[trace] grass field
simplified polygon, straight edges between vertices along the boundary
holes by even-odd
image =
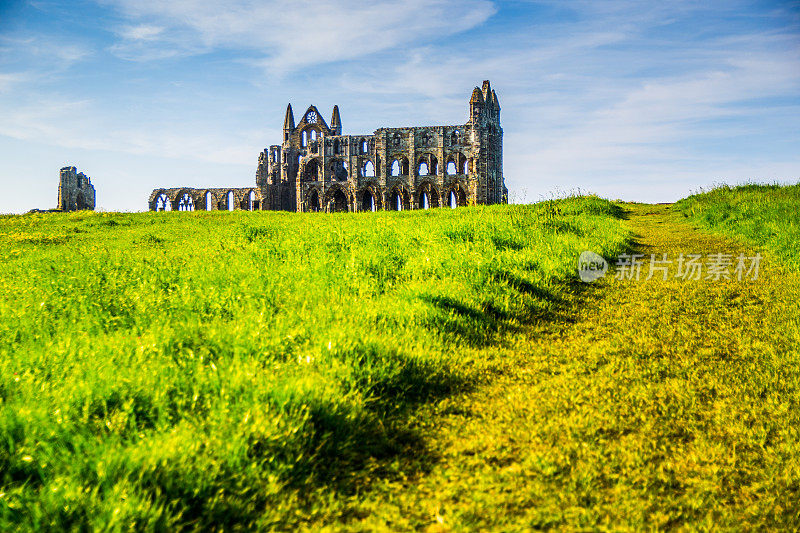
[[[800,184],[789,186],[754,184],[734,186],[722,185],[705,192],[701,192],[678,202],[676,206],[686,216],[700,223],[706,228],[728,235],[738,236],[775,254],[794,268],[800,269]]]
[[[636,253],[672,260],[666,279],[660,273],[650,278],[646,261],[639,279],[618,279],[612,274],[590,286],[588,298],[581,302],[567,301],[561,321],[535,323],[512,351],[513,364],[486,384],[423,406],[416,418],[429,445],[426,470],[401,479],[387,479],[348,503],[348,514],[323,517],[309,529],[374,531],[384,529],[443,531],[614,530],[637,531],[660,530],[797,530],[800,526],[800,312],[800,274],[777,256],[736,237],[703,231],[670,205],[622,204]],[[749,276],[714,279],[704,270],[698,279],[676,277],[679,254],[753,256],[761,250],[763,258],[757,280]],[[413,463],[403,470],[415,472]]]
[[[428,408],[455,395],[476,391],[517,363],[508,356],[529,338],[531,328],[566,322],[564,302],[578,302],[585,287],[576,282],[576,255],[587,248],[612,258],[630,245],[617,206],[594,196],[527,206],[505,206],[403,213],[325,214],[242,213],[42,214],[0,217],[2,277],[0,307],[0,530],[85,528],[136,529],[283,528],[340,521],[349,524],[364,514],[351,501],[408,474],[408,464],[416,462],[423,473],[435,418],[422,421]]]

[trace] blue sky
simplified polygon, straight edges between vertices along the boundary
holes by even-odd
[[[501,101],[506,184],[514,201],[532,201],[577,188],[611,198],[653,202],[672,201],[713,183],[751,181],[800,181],[800,2],[690,1],[651,2],[627,0],[587,1],[393,0],[361,1],[147,0],[0,1],[0,213],[56,206],[58,168],[73,164],[93,178],[102,210],[144,211],[150,190],[160,186],[247,186],[253,184],[259,150],[278,142],[287,101],[300,113],[313,102],[328,118],[335,103],[340,107],[345,134],[370,133],[379,127],[464,123],[472,87],[489,78]]]

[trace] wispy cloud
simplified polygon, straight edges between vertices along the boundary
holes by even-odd
[[[231,0],[211,3],[200,0],[175,0],[167,3],[157,0],[107,0],[108,4],[117,8],[130,20],[138,22],[136,26],[126,26],[119,31],[122,41],[112,46],[112,51],[128,59],[161,57],[202,53],[220,47],[251,50],[267,68],[285,72],[314,64],[357,58],[404,43],[425,41],[466,30],[483,22],[495,12],[493,4],[486,0],[380,0],[376,2],[323,0],[279,1]]]
[[[13,61],[62,70],[68,69],[75,64],[86,59],[92,55],[92,50],[88,47],[78,43],[64,42],[53,36],[42,34],[33,36],[19,37],[4,35],[0,35],[0,49],[7,55],[4,62],[9,62]]]
[[[25,73],[13,72],[8,73],[0,73],[0,94],[2,94],[10,91],[15,85],[20,84],[25,82],[29,79],[29,75]]]
[[[158,39],[163,33],[165,29],[164,27],[150,24],[138,24],[140,25],[128,26],[124,26],[119,29],[118,33],[121,38],[132,41],[152,41]]]
[[[775,171],[799,167],[796,154],[786,154],[784,145],[800,141],[800,133],[785,137],[792,116],[800,116],[800,40],[797,30],[780,18],[769,28],[729,29],[711,16],[703,25],[711,33],[699,35],[682,19],[714,8],[688,2],[669,10],[628,2],[612,2],[580,12],[580,19],[556,25],[569,31],[556,31],[547,26],[534,38],[521,31],[491,38],[479,51],[468,47],[455,56],[440,48],[422,48],[408,52],[406,59],[390,67],[362,71],[357,83],[353,77],[342,80],[351,89],[400,98],[418,94],[422,101],[414,106],[436,116],[444,108],[450,116],[463,106],[463,89],[488,76],[499,90],[504,114],[506,176],[513,188],[543,191],[557,186],[611,184],[605,191],[625,189],[638,199],[675,199],[687,191],[688,184],[707,184],[711,179],[776,178]],[[775,137],[776,152],[758,149],[764,138]]]
[[[191,158],[215,163],[239,164],[252,162],[260,149],[259,140],[272,137],[277,138],[281,132],[277,130],[244,130],[236,133],[218,132],[196,123],[188,123],[177,126],[153,122],[128,124],[121,120],[112,120],[98,115],[94,110],[95,104],[90,100],[73,100],[62,98],[51,98],[49,102],[23,105],[8,110],[0,124],[0,134],[17,139],[86,150],[98,150],[159,157],[181,159]]]

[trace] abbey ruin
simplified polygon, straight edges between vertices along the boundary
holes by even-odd
[[[57,210],[66,211],[85,210],[83,209],[94,210],[96,206],[96,191],[89,178],[83,172],[77,173],[76,167],[61,167],[58,194],[58,201]]]
[[[260,153],[256,175],[256,187],[199,189],[193,188],[154,189],[149,199],[149,209],[154,211],[177,210],[278,210],[300,212],[327,211],[359,211],[425,209],[436,207],[505,203],[508,199],[502,169],[502,133],[499,101],[488,80],[474,88],[469,102],[469,118],[465,124],[392,128],[379,128],[371,135],[342,135],[342,124],[338,106],[334,106],[330,124],[326,122],[316,107],[311,105],[296,124],[291,104],[286,109],[282,145],[274,145]]]

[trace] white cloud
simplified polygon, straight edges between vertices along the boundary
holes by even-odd
[[[48,68],[56,68],[60,70],[65,70],[77,63],[86,59],[92,55],[92,50],[83,44],[71,42],[64,42],[51,36],[45,35],[28,36],[23,38],[5,35],[0,35],[0,45],[7,59],[13,58],[17,61],[24,61]]]
[[[24,82],[28,80],[29,75],[25,73],[14,72],[10,73],[0,73],[0,94],[6,93],[11,90],[16,85]]]
[[[649,40],[649,30],[665,20],[639,10],[614,10],[616,32],[598,26],[594,20],[572,23],[565,32],[543,30],[544,38],[507,34],[483,45],[483,49],[449,50],[430,47],[410,51],[406,59],[390,67],[366,69],[342,81],[351,90],[371,93],[373,99],[388,95],[388,100],[416,95],[416,101],[409,109],[450,121],[454,113],[463,113],[469,88],[484,77],[490,78],[501,99],[505,137],[505,173],[510,185],[534,200],[555,187],[594,189],[614,197],[622,196],[649,201],[675,200],[695,186],[725,179],[796,179],[800,161],[779,145],[776,152],[762,153],[763,146],[743,140],[751,136],[772,136],[788,145],[799,135],[778,139],[789,127],[787,118],[800,113],[800,51],[796,32],[775,30],[708,36],[696,41]]]
[[[127,59],[160,57],[198,53],[222,47],[250,50],[264,57],[264,67],[284,72],[308,65],[355,58],[399,45],[428,41],[472,28],[489,18],[496,10],[489,0],[379,0],[375,2],[323,0],[279,1],[231,0],[211,3],[203,0],[106,0],[131,20],[142,22],[138,25],[120,30],[122,41],[113,46],[112,51]],[[149,47],[143,47],[142,40],[149,42]]]
[[[147,24],[139,24],[141,25],[129,26],[123,26],[118,33],[124,39],[136,41],[137,40],[151,41],[154,40],[163,34],[165,27]]]
[[[214,131],[202,124],[188,123],[179,126],[154,122],[127,124],[118,118],[105,117],[97,114],[92,101],[55,98],[51,96],[46,103],[41,99],[36,103],[7,108],[0,124],[0,135],[22,140],[84,150],[95,150],[178,159],[191,159],[226,164],[254,163],[260,150],[259,141],[280,136],[280,130],[247,130],[234,133]]]

